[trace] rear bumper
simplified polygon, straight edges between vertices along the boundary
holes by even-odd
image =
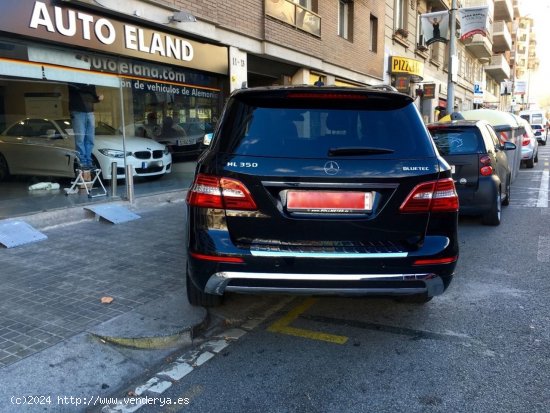
[[[527,147],[528,148],[522,148],[521,152],[522,160],[526,160],[531,159],[534,157],[535,150],[536,149]]]
[[[414,251],[356,251],[352,252],[320,251],[292,251],[282,248],[259,249],[259,248],[225,250],[194,252],[188,254],[187,274],[192,282],[200,289],[210,294],[222,295],[226,292],[255,293],[267,293],[271,292],[297,294],[320,295],[407,295],[426,294],[431,297],[443,293],[451,281],[457,261],[452,258],[448,261],[441,262],[437,261],[449,257],[458,257],[458,244],[447,237],[439,236],[426,237],[422,246]],[[229,260],[237,258],[238,262],[225,262],[224,256]],[[230,244],[229,240],[225,238],[225,245]]]
[[[457,192],[459,196],[459,201],[460,207],[459,211],[461,215],[480,215],[490,211],[493,206],[497,193],[500,181],[494,175],[487,177],[480,177],[479,179],[477,188],[463,188],[457,185]]]
[[[442,294],[446,288],[446,284],[442,278],[433,273],[413,274],[308,274],[284,273],[253,273],[230,271],[232,272],[218,272],[212,275],[208,280],[205,287],[205,292],[211,294],[222,295],[226,292],[253,293],[267,293],[271,292],[297,294],[351,295],[404,295],[425,294],[430,297]],[[313,284],[307,284],[311,282],[336,282],[341,285],[330,288],[317,287]],[[230,284],[234,280],[253,280],[251,284]],[[363,286],[346,287],[345,282],[360,282]],[[268,281],[269,285],[255,285],[253,281]]]

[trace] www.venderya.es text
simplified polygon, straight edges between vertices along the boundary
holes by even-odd
[[[117,405],[121,404],[129,406],[150,405],[157,405],[161,407],[169,405],[187,405],[191,402],[189,398],[150,397],[149,396],[137,397],[126,397],[118,398],[114,397],[86,396],[79,397],[75,396],[39,396],[33,395],[31,396],[11,396],[10,401],[12,405],[61,405],[84,406],[109,405]]]

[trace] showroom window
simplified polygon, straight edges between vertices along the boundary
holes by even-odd
[[[17,197],[33,197],[34,202],[42,200],[27,189],[35,182],[58,182],[62,188],[69,187],[75,178],[75,171],[83,167],[76,145],[75,121],[69,109],[69,87],[94,85],[97,96],[104,98],[93,105],[95,133],[92,155],[92,168],[99,169],[103,182],[126,178],[127,167],[131,166],[134,186],[158,187],[167,190],[181,189],[182,179],[176,164],[195,160],[204,148],[203,139],[205,134],[212,132],[223,103],[222,81],[219,76],[191,69],[94,53],[76,52],[61,48],[31,44],[9,39],[0,39],[0,179],[0,217],[8,215],[1,206],[3,201]],[[77,198],[66,197],[62,191],[57,194],[65,203]]]

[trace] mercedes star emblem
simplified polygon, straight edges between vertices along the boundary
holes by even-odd
[[[327,161],[324,166],[324,170],[327,175],[336,175],[339,171],[339,165],[334,161]]]

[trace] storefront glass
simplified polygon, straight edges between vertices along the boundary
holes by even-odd
[[[202,137],[213,129],[223,103],[224,76],[181,67],[50,46],[0,37],[0,218],[53,208],[73,203],[77,196],[67,196],[62,190],[69,186],[81,164],[75,145],[75,125],[69,109],[69,85],[93,85],[98,96],[103,99],[93,104],[95,134],[92,158],[95,168],[100,168],[103,181],[108,186],[116,167],[116,177],[123,181],[128,165],[132,167],[134,184],[157,190],[181,189],[182,177],[177,164],[195,159],[202,149]],[[32,189],[41,183],[59,184],[59,190]],[[119,185],[120,191],[124,192],[124,185]]]

